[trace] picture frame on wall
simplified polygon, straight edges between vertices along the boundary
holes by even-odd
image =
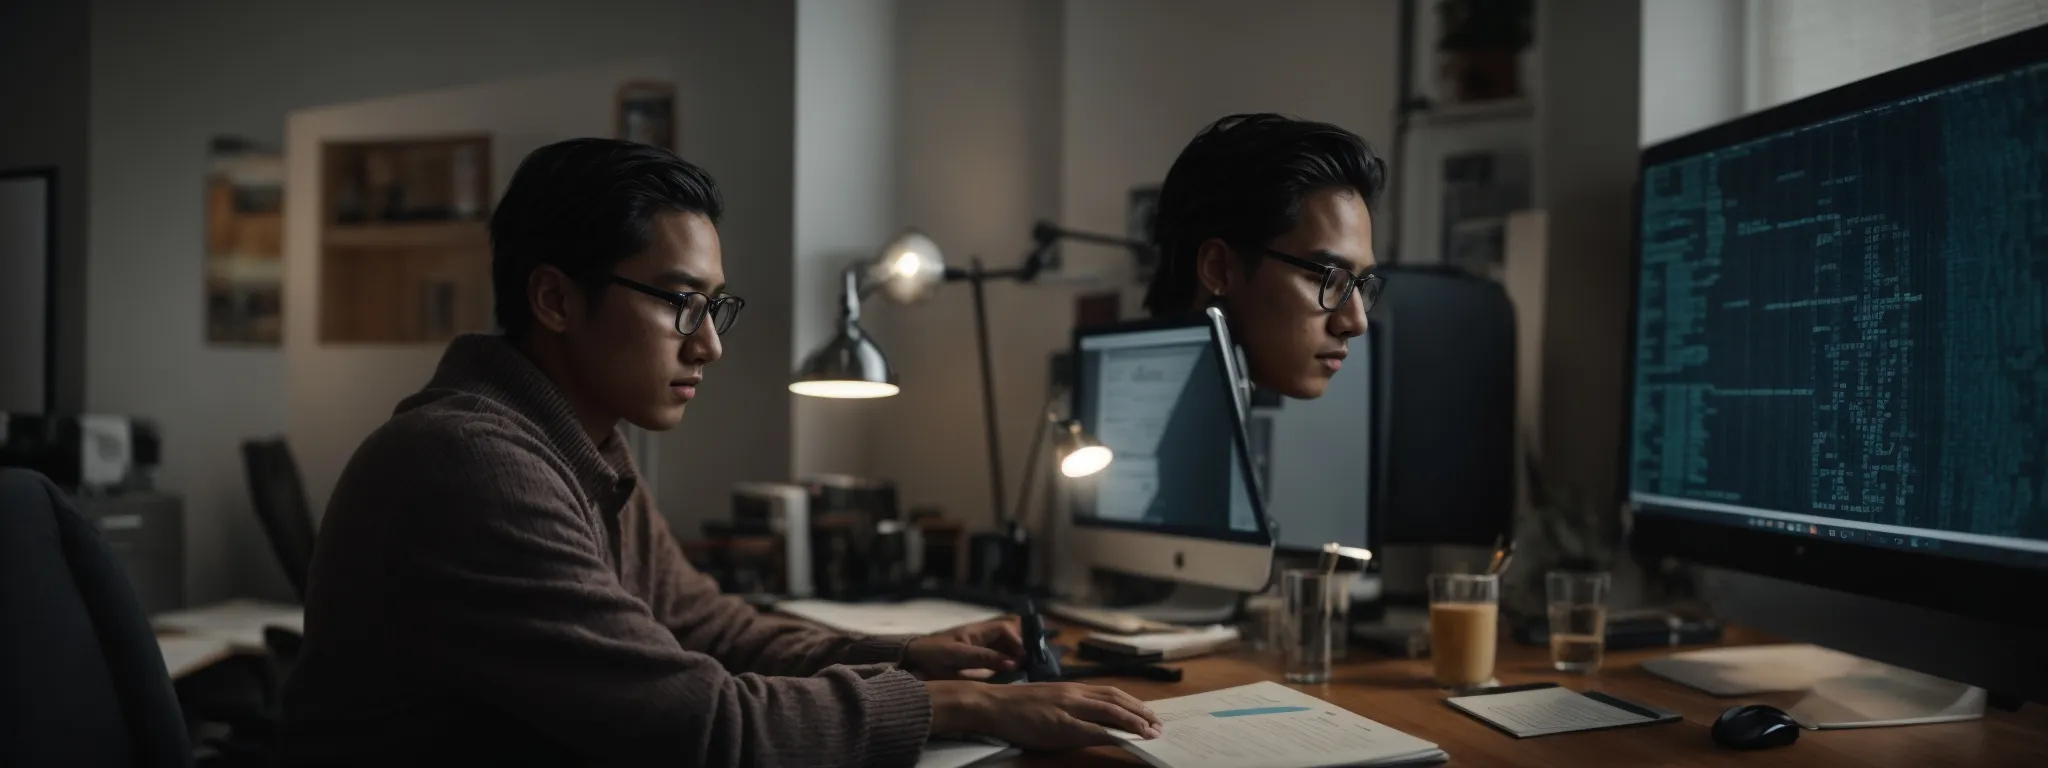
[[[634,81],[621,85],[617,98],[616,136],[621,139],[661,147],[673,152],[678,150],[676,107],[676,89],[674,83],[651,81]]]
[[[282,152],[238,137],[217,136],[209,144],[205,179],[205,241],[206,339],[210,345],[279,346],[282,335],[282,207],[284,163]]]

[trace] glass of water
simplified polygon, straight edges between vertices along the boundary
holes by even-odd
[[[1553,571],[1546,575],[1550,646],[1553,665],[1557,670],[1576,673],[1589,673],[1597,670],[1603,661],[1606,614],[1606,602],[1611,580],[1608,573]]]
[[[1339,607],[1348,608],[1348,573],[1335,573],[1319,569],[1290,569],[1282,573],[1283,625],[1282,653],[1285,679],[1291,683],[1324,683],[1330,679],[1333,655],[1333,644],[1337,623],[1343,615]]]

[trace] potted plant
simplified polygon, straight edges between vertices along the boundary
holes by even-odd
[[[1439,0],[1436,7],[1441,33],[1437,44],[1445,100],[1453,102],[1475,102],[1516,98],[1521,95],[1519,56],[1533,41],[1534,0]]]

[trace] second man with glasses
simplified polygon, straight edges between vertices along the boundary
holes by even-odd
[[[1337,126],[1271,114],[1227,116],[1201,131],[1174,162],[1163,184],[1153,227],[1160,258],[1145,300],[1154,316],[1175,315],[1220,302],[1245,353],[1250,378],[1257,386],[1290,398],[1321,397],[1349,354],[1348,340],[1366,332],[1366,315],[1381,293],[1384,279],[1374,274],[1373,210],[1385,183],[1385,164],[1360,137]]]

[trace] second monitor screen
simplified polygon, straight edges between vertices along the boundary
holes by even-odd
[[[1262,537],[1235,436],[1235,412],[1221,359],[1207,327],[1186,327],[1089,336],[1081,338],[1075,415],[1086,429],[1113,451],[1116,458],[1103,472],[1075,485],[1075,514],[1079,521],[1209,538],[1254,540]]]

